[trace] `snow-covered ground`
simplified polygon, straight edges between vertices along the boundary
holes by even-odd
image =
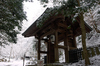
[[[0,66],[23,66],[23,60],[18,59],[20,60],[18,60],[12,59],[11,62],[0,62]],[[91,65],[88,66],[100,66],[100,55],[97,56],[93,56],[95,57],[90,58]],[[66,64],[68,63],[63,63],[62,62],[63,66],[85,66],[84,60],[80,60],[80,61],[76,63],[72,63]],[[25,62],[24,66],[25,66],[26,63],[30,61],[26,60],[25,61]],[[59,63],[58,62],[58,64],[59,64]]]
[[[100,66],[100,54],[99,56],[95,56],[91,58],[90,57],[90,62],[92,64],[87,66]],[[80,60],[79,62],[71,64],[65,65],[63,66],[85,66],[85,64],[84,60]]]
[[[0,66],[23,66],[23,60],[13,60],[10,62],[0,62]]]
[[[29,63],[29,60],[25,60],[25,62],[22,61],[24,60],[19,59],[15,60],[17,59],[11,59],[11,61],[9,62],[0,62],[0,66],[24,66]],[[35,63],[34,62],[34,64],[35,64]]]

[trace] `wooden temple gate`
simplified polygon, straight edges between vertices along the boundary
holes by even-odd
[[[69,56],[68,51],[72,49],[76,49],[77,47],[76,42],[76,38],[75,40],[76,36],[82,35],[81,34],[81,30],[80,25],[79,21],[80,22],[78,18],[77,20],[74,24],[73,22],[72,24],[71,17],[65,17],[62,15],[58,15],[56,16],[52,16],[48,18],[44,23],[43,21],[43,26],[41,28],[37,27],[37,24],[38,20],[35,20],[37,21],[33,23],[22,35],[26,37],[35,36],[36,39],[38,39],[38,60],[40,60],[40,54],[43,53],[47,54],[47,63],[50,63],[59,62],[59,54],[58,49],[60,48],[65,50],[65,62],[69,62]],[[41,51],[41,47],[40,49],[41,44],[41,40],[44,40],[47,45],[47,51]],[[85,23],[86,32],[90,32],[92,29]],[[58,45],[61,41],[62,43],[64,40],[64,46]],[[54,38],[53,42],[52,39],[52,38]]]
[[[42,31],[41,30],[41,34],[43,31],[43,33],[40,37],[36,38],[38,39],[38,59],[40,59],[40,53],[46,53],[47,54],[48,62],[49,63],[53,63],[57,61],[59,61],[59,56],[58,49],[60,48],[65,50],[65,54],[66,62],[68,62],[68,51],[71,49],[76,49],[77,48],[76,43],[75,37],[73,33],[75,33],[71,30],[67,30],[65,26],[67,26],[62,23],[58,23],[54,25],[53,24],[55,23],[52,24],[46,28]],[[47,52],[43,51],[40,50],[41,42],[39,41],[44,40],[47,44],[47,50],[48,48]],[[63,40],[64,42],[64,46],[58,45],[58,43],[62,42]],[[53,41],[50,40],[54,37],[51,36],[54,36],[55,40]],[[44,39],[43,37],[48,37]]]

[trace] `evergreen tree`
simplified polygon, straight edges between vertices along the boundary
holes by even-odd
[[[88,13],[85,13],[84,17],[85,15],[85,21],[89,23],[88,24],[92,26],[94,30],[98,33],[100,33],[100,28],[99,30],[100,26],[99,28],[100,22],[99,24],[100,20],[100,5],[98,4],[94,9],[94,6],[91,10],[90,8]]]
[[[52,0],[52,1],[54,4],[54,6],[58,6],[61,8],[55,9],[55,7],[53,8],[57,11],[56,12],[60,13],[58,12],[63,12],[64,14],[64,16],[71,17],[72,17],[73,24],[76,20],[77,15],[78,16],[80,20],[80,25],[82,33],[82,42],[83,50],[85,61],[86,66],[90,64],[89,58],[88,55],[86,48],[86,40],[85,42],[86,36],[86,32],[84,22],[84,16],[83,15],[84,13],[90,11],[88,10],[94,7],[98,4],[100,4],[99,0]],[[40,0],[41,2],[45,2],[46,3],[51,2],[51,0]]]
[[[17,37],[18,32],[19,34],[19,30],[21,30],[22,22],[25,18],[26,20],[26,16],[24,11],[23,10],[23,1],[25,0],[0,0],[0,45],[6,44],[10,44],[8,43],[11,42],[16,43]]]

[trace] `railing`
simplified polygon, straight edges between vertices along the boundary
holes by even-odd
[[[84,59],[83,49],[81,48],[77,49],[74,49],[69,51],[69,62],[71,63],[78,62],[80,60]],[[100,55],[100,45],[96,45],[97,46],[88,47],[87,49],[89,58],[90,57],[92,57],[96,55]]]

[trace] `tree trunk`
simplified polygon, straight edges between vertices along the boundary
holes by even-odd
[[[90,63],[87,51],[86,44],[86,39],[85,41],[86,37],[86,31],[84,23],[83,14],[82,12],[80,15],[80,20],[81,24],[80,25],[82,33],[82,42],[83,50],[85,61],[86,66],[90,64]]]
[[[84,22],[83,13],[81,11],[80,16],[80,22],[81,24],[80,25],[82,33],[82,40],[83,52],[85,60],[85,64],[87,64],[84,66],[90,65],[90,63],[87,51],[86,44],[86,39],[85,41],[86,37],[86,31]],[[78,5],[80,6],[80,4],[79,0],[77,0]]]

